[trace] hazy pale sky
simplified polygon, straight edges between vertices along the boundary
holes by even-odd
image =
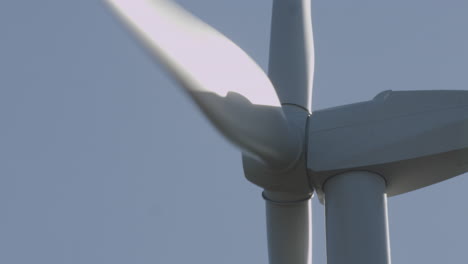
[[[88,264],[97,263],[267,263],[264,206],[260,189],[244,179],[239,152],[221,137],[171,79],[137,46],[100,1],[80,0],[7,1],[0,3],[0,263]],[[468,89],[468,2],[459,0],[410,0],[376,1],[314,0],[312,6],[316,51],[316,67],[313,108],[318,109],[370,99],[382,90]],[[468,179],[465,175],[421,190],[388,199],[392,263],[466,263],[468,208]],[[179,0],[178,2],[235,41],[265,69],[267,62],[271,1]],[[314,197],[313,208],[314,263],[325,264],[324,208]]]

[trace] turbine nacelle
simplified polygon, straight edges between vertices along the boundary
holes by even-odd
[[[320,198],[323,198],[323,186],[330,177],[349,171],[369,171],[381,175],[387,182],[386,194],[392,196],[418,189],[456,176],[468,171],[468,91],[443,91],[386,91],[377,95],[373,100],[316,111],[307,119],[307,113],[294,106],[283,106],[287,118],[293,130],[298,131],[303,144],[307,144],[296,162],[284,170],[276,170],[245,155],[243,156],[244,169],[247,179],[263,188],[278,200],[299,200],[311,194],[315,188]]]
[[[323,185],[331,176],[354,170],[374,172],[384,177],[387,183],[386,193],[390,196],[397,195],[421,188],[456,176],[468,171],[468,91],[386,91],[377,95],[373,100],[314,112],[309,123],[309,139],[307,163],[309,176],[319,195],[323,196]]]

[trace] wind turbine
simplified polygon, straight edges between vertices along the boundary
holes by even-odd
[[[221,34],[194,17],[172,2],[165,0],[106,0],[157,60],[165,66],[223,135],[242,150],[246,178],[264,189],[263,196],[266,202],[269,255],[270,263],[311,263],[311,222],[310,199],[315,189],[326,208],[327,234],[327,254],[329,263],[390,263],[387,220],[386,195],[396,195],[427,186],[468,171],[468,141],[465,135],[468,130],[468,93],[463,91],[382,92],[370,101],[328,109],[311,113],[313,58],[310,0],[274,0],[268,78],[243,51]]]

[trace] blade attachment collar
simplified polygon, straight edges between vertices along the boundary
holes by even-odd
[[[287,168],[279,170],[272,167],[247,155],[243,154],[243,166],[245,175],[248,180],[256,185],[265,189],[264,198],[268,200],[280,202],[287,201],[295,201],[309,199],[314,191],[307,175],[306,156],[305,148],[307,144],[306,135],[307,124],[309,115],[304,109],[296,106],[284,105],[283,109],[290,125],[291,130],[298,134],[301,144],[301,150],[296,160],[290,164]]]

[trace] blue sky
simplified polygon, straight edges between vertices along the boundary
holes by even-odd
[[[244,180],[239,152],[222,138],[168,76],[145,55],[99,1],[84,0],[80,1],[43,0],[34,2],[0,1],[0,161],[0,263],[7,263],[260,263],[267,263],[264,207],[260,189]],[[316,50],[316,75],[314,86],[313,108],[318,109],[370,99],[382,90],[453,89],[468,89],[468,37],[466,33],[468,5],[466,1],[405,0],[383,1],[313,0],[313,15]],[[389,199],[389,216],[392,263],[463,263],[466,257],[468,210],[466,205],[468,181],[465,175],[437,185]],[[179,0],[182,5],[238,43],[266,70],[267,60],[271,1]],[[325,263],[323,206],[313,199],[314,263]]]

